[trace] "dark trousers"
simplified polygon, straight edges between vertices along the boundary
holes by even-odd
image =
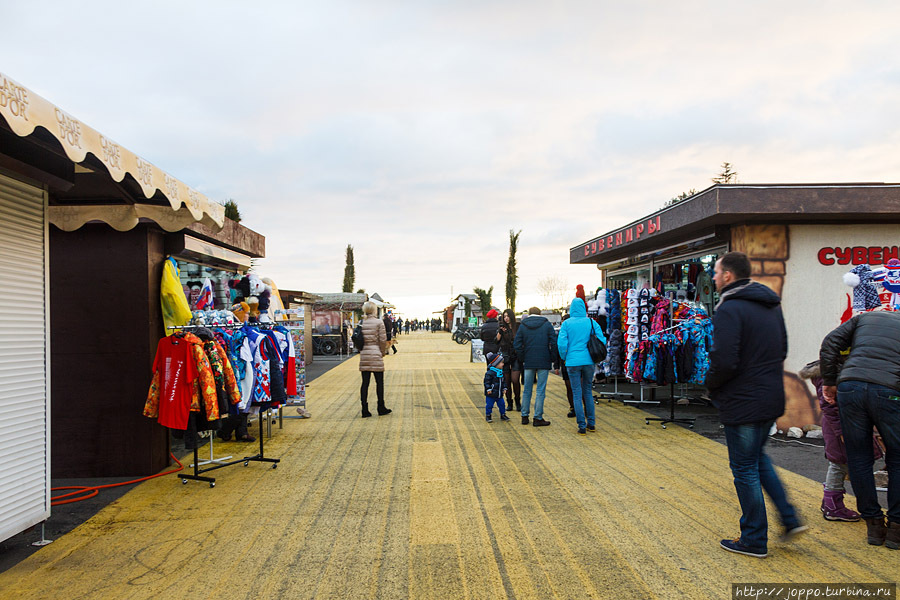
[[[883,515],[876,491],[873,474],[874,454],[872,440],[872,426],[877,427],[885,446],[885,461],[888,474],[888,520],[894,523],[900,523],[900,391],[885,386],[859,381],[845,381],[838,384],[837,399],[847,456],[849,473],[857,503],[857,508],[863,518],[877,518]]]
[[[377,400],[379,405],[384,405],[384,373],[380,371],[361,371],[362,378],[362,382],[360,390],[362,404],[367,404],[368,390],[371,378],[371,374],[375,376]]]

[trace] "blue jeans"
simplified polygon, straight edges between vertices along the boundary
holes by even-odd
[[[837,399],[847,456],[850,479],[857,502],[857,508],[863,518],[876,518],[884,516],[876,492],[873,473],[874,456],[872,440],[872,427],[877,427],[885,446],[885,461],[888,474],[888,518],[891,522],[900,523],[900,391],[876,384],[859,381],[845,381],[838,385]]]
[[[595,408],[592,393],[592,382],[594,369],[594,365],[584,365],[582,366],[566,367],[573,392],[573,401],[576,418],[579,429],[584,429],[586,425],[595,426]]]
[[[529,416],[533,384],[537,376],[537,392],[535,400],[534,413],[534,418],[543,420],[543,406],[544,402],[549,369],[532,369],[524,368],[524,382],[522,396],[521,413],[523,417]]]
[[[780,515],[780,520],[787,530],[801,525],[794,508],[788,500],[785,490],[764,449],[773,420],[761,423],[724,426],[730,465],[734,478],[734,484],[742,511],[740,522],[742,544],[754,549],[766,550],[768,525],[763,490],[770,496]]]
[[[498,397],[500,398],[489,396],[485,396],[485,406],[486,416],[491,416],[494,403],[498,406],[501,416],[506,414],[506,409],[504,401],[502,397]]]

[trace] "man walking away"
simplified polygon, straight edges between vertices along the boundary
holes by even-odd
[[[528,424],[533,385],[537,378],[537,392],[535,401],[533,427],[549,426],[551,421],[543,419],[543,408],[549,371],[553,363],[558,361],[556,332],[548,319],[540,314],[540,309],[533,306],[518,328],[513,345],[524,369],[524,378],[521,416],[523,426]]]
[[[834,330],[823,341],[820,351],[820,364],[825,401],[838,404],[850,478],[857,501],[857,508],[867,524],[867,542],[872,545],[884,545],[892,549],[900,549],[900,313],[879,311],[859,314]],[[873,473],[874,453],[872,442],[872,426],[877,427],[885,446],[885,461],[888,472],[888,498],[887,525],[877,496]],[[841,353],[850,350],[847,360],[841,368]]]
[[[714,282],[721,297],[714,316],[714,342],[706,384],[724,427],[730,465],[742,514],[740,521],[741,535],[737,538],[720,540],[721,548],[732,552],[762,558],[767,556],[768,524],[762,490],[774,501],[784,528],[783,541],[787,541],[808,529],[800,520],[764,449],[772,425],[784,412],[783,362],[787,353],[787,337],[779,297],[770,288],[750,280],[751,266],[747,256],[739,252],[729,252],[716,262]]]

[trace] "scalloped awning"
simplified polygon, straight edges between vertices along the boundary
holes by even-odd
[[[82,163],[90,152],[104,165],[115,182],[122,182],[127,172],[137,182],[146,198],[151,199],[159,190],[169,202],[172,210],[165,215],[151,205],[117,206],[94,206],[80,216],[90,212],[94,220],[101,220],[119,229],[132,222],[136,225],[138,218],[144,217],[159,222],[158,217],[170,227],[184,223],[179,229],[193,222],[210,222],[221,228],[225,223],[224,207],[216,203],[63,111],[40,96],[0,72],[0,112],[13,132],[20,137],[28,137],[40,125],[58,140],[69,159],[76,163]],[[70,227],[79,219],[67,211],[66,219]]]

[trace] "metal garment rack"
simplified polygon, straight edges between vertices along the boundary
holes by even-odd
[[[200,466],[208,464],[221,464],[234,457],[230,455],[218,458],[214,458],[213,441],[215,437],[215,433],[211,430],[203,433],[208,434],[209,442],[210,457],[209,460],[204,460],[196,464]],[[194,467],[195,465],[191,463],[190,467]],[[200,433],[198,432],[198,438]]]
[[[599,403],[600,399],[605,399],[609,402],[614,399],[623,398],[627,398],[634,399],[634,393],[618,392],[618,384],[619,376],[613,376],[614,387],[613,391],[599,391],[593,395],[595,403]],[[600,385],[609,385],[608,384],[597,384]]]
[[[202,476],[201,474],[221,468],[241,463],[246,467],[251,461],[272,463],[272,469],[276,469],[280,459],[271,458],[265,457],[264,453],[263,428],[263,419],[260,417],[259,422],[260,429],[259,434],[259,453],[252,456],[245,456],[244,458],[226,462],[210,467],[202,469],[199,468],[198,449],[194,447],[194,469],[193,474],[175,474],[181,479],[183,484],[187,484],[188,480],[203,481],[209,483],[210,488],[215,487],[215,478]]]
[[[668,423],[675,423],[686,424],[691,429],[693,429],[696,418],[675,418],[675,412],[676,398],[674,389],[675,383],[671,381],[669,385],[670,391],[670,414],[668,418],[652,417],[645,417],[645,424],[649,425],[651,421],[659,421],[664,430]],[[676,321],[672,317],[675,302],[673,301],[669,304],[670,322]],[[675,325],[657,332],[656,334],[661,333],[675,329],[680,326],[680,322],[679,325]]]
[[[193,474],[176,474],[176,477],[180,478],[183,484],[187,484],[189,480],[208,482],[210,488],[214,488],[216,479],[212,477],[202,476],[201,474],[236,464],[243,463],[246,468],[251,461],[272,463],[272,468],[276,469],[280,459],[269,458],[264,455],[263,422],[264,418],[261,410],[260,412],[259,425],[260,429],[259,442],[259,453],[236,460],[228,461],[227,458],[217,459],[212,459],[212,434],[210,438],[210,461],[200,462],[199,457],[199,451],[196,446],[193,450]],[[169,327],[169,329],[190,329],[205,328],[209,329],[220,328],[238,328],[243,327],[244,323],[229,325],[190,325]],[[215,466],[200,469],[202,465],[210,464],[215,461]]]

